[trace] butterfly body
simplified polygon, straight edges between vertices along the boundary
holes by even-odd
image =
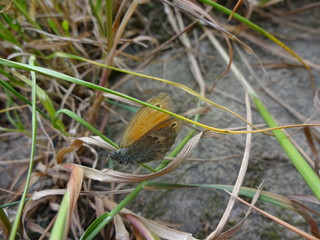
[[[169,150],[175,141],[177,134],[181,127],[180,121],[172,116],[146,106],[143,106],[132,118],[124,132],[120,142],[120,148],[116,150],[109,155],[109,158],[121,164],[134,163],[143,163],[162,159]],[[160,94],[150,99],[148,103],[169,111],[173,111],[173,104],[169,95],[165,93],[160,93]]]

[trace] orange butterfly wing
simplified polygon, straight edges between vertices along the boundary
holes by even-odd
[[[120,148],[126,148],[130,146],[137,141],[148,132],[153,129],[153,130],[161,128],[165,122],[174,117],[167,114],[151,108],[146,106],[142,106],[138,111],[131,119],[122,136],[120,143]],[[169,111],[173,111],[174,107],[171,98],[168,94],[164,93],[160,93],[156,96],[151,98],[148,103],[161,108]]]

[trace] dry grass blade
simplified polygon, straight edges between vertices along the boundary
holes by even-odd
[[[66,173],[62,173],[58,171],[58,167],[48,168],[48,166],[40,162],[40,163],[37,164],[36,169],[38,171],[41,173],[42,173],[55,179],[65,180],[68,181],[70,176],[69,175],[71,174]]]
[[[43,205],[46,204],[51,201],[56,197],[53,196],[48,196],[50,197],[45,197],[38,200],[37,201],[29,200],[25,205],[22,217],[22,224],[23,238],[26,239],[30,239],[27,232],[29,222],[31,222],[33,221],[31,217],[33,214],[37,214],[38,209]],[[51,228],[53,223],[52,221],[52,224],[49,224]]]
[[[71,152],[75,152],[78,150],[82,147],[84,143],[86,144],[95,146],[100,147],[104,149],[111,150],[115,150],[115,148],[111,145],[101,139],[100,137],[96,136],[93,136],[89,137],[84,137],[73,140],[69,147],[61,148],[57,154],[56,159],[57,163],[61,163],[66,154],[73,153]]]
[[[116,234],[115,238],[118,240],[125,240],[129,239],[129,234],[121,217],[118,213],[114,218],[113,221],[115,229],[115,234]],[[113,209],[116,205],[115,202],[112,201],[107,198],[103,198],[102,200],[103,204],[109,211]]]
[[[283,226],[289,230],[296,233],[302,237],[303,237],[310,240],[317,240],[318,238],[311,235],[301,230],[274,216],[258,208],[253,205],[248,203],[242,199],[236,196],[233,196],[242,203],[255,210],[262,214],[264,216],[271,219],[272,220]],[[231,196],[232,194],[228,192]]]
[[[189,50],[187,53],[188,58],[191,71],[194,77],[198,83],[200,89],[200,93],[203,97],[205,94],[205,82],[203,77],[198,63],[195,56],[192,51],[190,51],[192,47],[190,40],[188,37],[187,33],[183,33],[179,38],[182,43],[185,47],[185,48]],[[179,10],[175,10],[175,16],[172,11],[167,4],[166,6],[165,4],[165,9],[168,16],[169,21],[176,34],[178,34],[185,28],[181,14]]]
[[[273,99],[280,105],[293,115],[302,122],[308,121],[307,120],[307,118],[292,107],[288,104],[282,99],[281,99],[277,96],[266,86],[265,86],[252,68],[250,64],[240,49],[236,46],[235,47],[235,48],[240,56],[242,60],[243,63],[245,64],[251,75],[259,84],[264,91]]]
[[[10,160],[0,161],[0,165],[4,165],[19,164],[27,164],[30,160],[26,158],[22,159],[14,159]],[[34,162],[37,162],[43,159],[44,156],[42,155],[38,155],[40,156],[36,156],[34,159]]]
[[[115,182],[122,183],[139,182],[158,177],[173,171],[176,169],[189,157],[196,147],[202,136],[203,132],[200,132],[188,141],[188,142],[174,160],[166,167],[159,171],[155,173],[148,174],[142,175],[133,174],[129,174],[117,171],[110,169],[98,170],[87,167],[74,164],[62,164],[61,166],[66,169],[71,170],[75,165],[84,169],[84,175],[88,178],[96,180],[103,182]]]
[[[104,141],[104,140],[97,136],[93,136],[89,137],[84,137],[77,139],[83,141],[83,143],[85,143],[89,145],[92,145],[103,148],[107,150],[115,150],[115,148],[111,145]]]
[[[251,147],[252,134],[247,134],[246,137],[246,143],[242,161],[238,176],[231,195],[238,196],[245,177],[249,162]],[[225,226],[231,213],[231,212],[236,201],[233,197],[230,197],[228,204],[220,221],[216,229],[213,233],[211,233],[209,238],[207,239],[212,239],[219,235]],[[245,100],[247,108],[247,121],[252,124],[252,117],[250,101],[248,94],[246,94]],[[251,126],[247,124],[247,129],[248,131],[252,130]]]
[[[11,7],[13,3],[13,0],[5,0],[0,2],[0,6],[2,9],[1,8],[0,13],[3,13],[9,10]]]
[[[219,240],[229,239],[230,237],[240,230],[246,220],[250,214],[251,212],[251,208],[249,208],[242,220],[240,222],[230,229],[226,231],[221,233],[216,239]],[[262,182],[258,188],[253,198],[252,199],[251,204],[254,205],[257,201],[262,190],[263,184]],[[211,234],[205,239],[207,240],[212,239]]]
[[[61,44],[66,44],[66,42],[83,43],[91,44],[94,45],[99,46],[102,44],[106,44],[105,42],[101,42],[87,38],[80,38],[82,39],[69,37],[62,36],[58,36],[54,34],[49,33],[42,30],[37,29],[28,27],[25,28],[25,30],[30,31],[37,33],[43,34],[49,38],[48,43],[44,43],[43,45],[39,44],[39,42],[30,44],[28,44],[28,47],[35,47],[39,49],[48,49],[51,47],[53,47],[57,45],[55,44],[59,44],[58,41],[61,41]],[[58,43],[52,44],[48,44],[51,42],[56,42]]]
[[[72,214],[76,206],[77,202],[80,192],[81,189],[84,176],[84,173],[82,168],[74,167],[72,170],[72,175],[71,173],[70,179],[67,186],[67,190],[69,193],[69,202],[68,221],[68,226],[70,226],[72,218]]]
[[[318,149],[317,149],[313,139],[315,138],[314,133],[313,133],[311,128],[309,127],[305,127],[303,130],[307,140],[307,144],[308,143],[312,153],[314,155],[314,159],[317,159],[319,157],[319,153]]]
[[[297,194],[290,194],[286,196],[289,198],[295,200],[305,201],[308,202],[320,205],[320,201],[313,196],[313,195]]]
[[[7,217],[7,212],[2,209],[0,209],[0,219],[1,217],[0,224],[0,231],[2,235],[3,238],[6,239],[9,237],[11,226],[11,224],[8,218]]]
[[[35,201],[48,196],[52,196],[63,195],[66,193],[67,189],[47,189],[49,190],[44,190],[37,192],[37,191],[33,193],[31,199]]]
[[[320,212],[318,212],[310,208],[305,205],[298,202],[294,200],[291,200],[296,212],[300,214],[300,215],[304,217],[310,227],[311,231],[312,234],[317,237],[320,238],[320,234],[318,225],[314,218],[308,213],[312,213],[316,215],[320,216]]]
[[[127,214],[126,217],[131,223],[134,228],[140,233],[135,237],[139,237],[140,234],[144,239],[149,240],[153,240],[154,238],[152,234],[146,226],[135,216],[130,214]]]
[[[111,94],[105,93],[103,93],[103,96],[109,99],[114,99],[112,100],[120,101],[120,102],[125,104],[128,105],[137,107],[141,107],[142,105],[133,101],[132,101],[128,99],[126,99],[122,97]]]
[[[136,71],[142,69],[148,65],[157,55],[161,53],[161,49],[162,50],[175,40],[181,36],[183,34],[187,32],[191,29],[196,25],[198,21],[195,21],[190,24],[184,29],[179,33],[175,35],[165,42],[163,43],[158,47],[153,50],[152,51],[148,56],[144,58],[144,60],[136,69]],[[115,83],[111,88],[112,89],[117,89],[132,77],[131,75],[126,75],[125,77]]]
[[[173,229],[167,227],[160,224],[156,222],[142,217],[138,215],[135,215],[140,219],[138,220],[142,221],[153,233],[158,234],[156,235],[165,239],[180,240],[194,240],[197,238],[192,237],[192,234],[190,233],[183,232]]]
[[[125,240],[129,239],[129,234],[127,230],[126,229],[121,217],[118,215],[116,215],[113,220],[114,222],[115,229],[116,233],[116,239],[119,240]]]
[[[70,168],[72,172],[67,186],[67,191],[62,200],[53,229],[52,228],[50,239],[60,238],[65,239],[67,238],[72,221],[72,217],[74,213],[77,213],[76,206],[82,185],[83,180],[84,176],[84,172],[83,169],[75,165]],[[73,224],[79,226],[78,221],[74,221]]]
[[[146,228],[158,236],[158,237],[170,240],[196,240],[196,238],[192,237],[192,233],[183,232],[173,229],[170,228],[151,220],[145,218],[125,208],[120,211],[121,214],[134,216],[136,220],[138,220],[142,223],[143,223]],[[113,209],[116,205],[116,203],[110,200],[105,198],[104,201],[108,208],[112,207]]]
[[[56,159],[57,163],[61,163],[65,155],[75,151],[79,150],[80,147],[82,147],[83,141],[79,140],[76,140],[72,142],[69,147],[64,148],[60,149],[58,153],[57,154]]]
[[[238,0],[238,1],[232,11],[232,12],[229,17],[228,20],[229,22],[231,20],[234,14],[240,6],[242,4],[243,0]]]
[[[200,21],[205,23],[211,27],[220,31],[230,38],[231,39],[236,41],[245,48],[248,53],[252,52],[251,48],[235,36],[222,27],[218,25],[218,24],[211,16],[207,11],[203,9],[197,4],[189,0],[181,0],[177,1],[177,4],[167,0],[160,0],[162,1],[176,9],[178,9],[182,12],[186,13],[188,16],[192,16],[196,19],[200,20]]]
[[[44,236],[49,237],[48,233],[47,236],[46,235],[47,231],[42,227],[40,225],[33,222],[28,222],[27,226],[29,230],[30,229],[33,232],[41,234],[43,236]]]
[[[106,65],[113,65],[114,60],[117,48],[120,42],[120,40],[123,35],[127,25],[139,4],[143,4],[143,2],[138,0],[134,0],[126,10],[126,11],[116,32],[115,33],[114,39],[112,39],[112,43],[108,42],[110,48],[107,57],[105,61]],[[103,96],[100,91],[99,93],[98,91],[97,98],[96,97],[92,106],[87,113],[88,121],[90,123],[92,123],[94,119],[95,120],[97,116],[98,110],[103,100]],[[100,85],[102,86],[106,86],[108,80],[111,73],[111,70],[107,68],[104,68],[102,74],[100,78]]]
[[[314,98],[314,105],[317,110],[320,111],[320,89],[319,87],[316,91]]]
[[[306,11],[320,6],[320,2],[315,2],[313,3],[307,4],[304,6],[300,8],[289,11],[285,13],[283,13],[286,17],[300,13],[304,11]]]
[[[205,114],[210,110],[210,107],[208,106],[202,106],[204,107],[199,107],[193,108],[183,113],[182,115],[187,117],[190,118],[198,114],[200,115]]]
[[[295,64],[299,64],[299,66],[302,66],[298,60],[281,48],[280,47],[276,47],[266,41],[262,40],[262,39],[255,36],[255,35],[248,32],[242,32],[241,31],[240,36],[246,39],[252,43],[260,47],[273,54],[282,58],[287,59],[294,63]],[[305,59],[302,60],[309,66],[319,71],[320,71],[320,65],[315,62]]]

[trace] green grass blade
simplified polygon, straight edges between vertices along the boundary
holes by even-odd
[[[65,232],[65,228],[67,224],[67,220],[69,203],[69,194],[70,193],[66,192],[61,203],[59,211],[54,225],[50,235],[50,240],[59,239],[64,239],[63,237]]]
[[[41,103],[43,105],[47,112],[50,117],[51,121],[53,121],[56,111],[51,99],[45,91],[38,86],[36,86],[36,92],[37,96]],[[15,72],[14,75],[30,86],[32,85],[32,83],[28,78],[21,74],[17,72]],[[62,122],[63,121],[57,120],[55,123],[55,125],[62,133],[66,135],[65,128]]]
[[[194,188],[194,187],[215,189],[222,190],[227,190],[232,193],[233,187],[232,185],[207,184],[181,184],[171,183],[153,182],[149,182],[145,184],[145,190],[172,190],[180,188]],[[292,204],[291,205],[291,200],[287,198],[280,195],[271,193],[266,191],[261,191],[259,198],[261,201],[275,205],[284,208],[291,210],[294,210],[294,208]],[[245,187],[241,187],[240,194],[240,195],[252,198],[254,197],[257,191],[257,189],[249,188]]]
[[[27,64],[20,63],[0,58],[0,64],[10,67],[27,70],[29,71],[33,71],[64,80],[70,82],[86,87],[100,91],[113,94],[138,103],[160,111],[171,115],[178,118],[183,119],[194,124],[195,122],[189,119],[168,111],[145,102],[126,95],[110,89],[97,85],[91,83],[86,81],[75,78],[59,72],[45,68],[36,66],[31,66]],[[202,124],[202,125],[198,123],[198,125],[203,126],[210,128],[210,127]],[[223,130],[223,132],[231,132],[228,130]],[[114,69],[119,71],[119,69],[115,68]],[[83,58],[77,57],[81,60]],[[212,126],[211,129],[213,129]],[[71,54],[66,54],[69,55]]]
[[[86,128],[90,130],[92,132],[96,134],[100,137],[105,141],[116,148],[119,148],[119,146],[101,133],[100,131],[95,128],[86,121],[80,117],[78,115],[67,109],[62,109],[57,111],[54,118],[54,122],[59,120],[58,119],[59,115],[62,114],[62,113],[67,115],[73,119],[78,122]]]
[[[17,91],[7,82],[1,79],[0,80],[0,85],[16,97],[25,103],[31,106],[32,106],[32,103],[21,94]],[[49,120],[50,118],[38,107],[36,107],[37,111],[46,119]]]
[[[4,24],[0,23],[0,38],[5,40],[11,43],[20,47],[22,47],[20,43],[18,41],[14,36],[8,29]]]
[[[67,190],[64,196],[55,221],[54,226],[52,230],[50,235],[50,239],[66,239],[69,232],[73,216],[79,196],[83,184],[84,174],[84,170],[81,168],[75,166],[70,168],[71,172],[67,186]]]
[[[20,86],[24,86],[24,84],[20,83],[22,82],[18,80],[2,68],[0,68],[0,74],[7,78],[10,83]]]
[[[105,1],[106,7],[106,31],[108,43],[108,51],[111,51],[113,44],[113,26],[112,28],[113,22],[113,14],[112,0],[107,0]]]
[[[143,182],[139,184],[138,185],[131,193],[127,195],[125,199],[120,202],[110,213],[105,213],[94,221],[87,229],[83,235],[80,239],[83,240],[90,240],[94,238],[113,218],[114,216],[120,212],[122,208],[123,208],[131,201],[136,197],[139,192],[143,189],[145,182]]]
[[[15,32],[20,31],[20,26],[14,23],[13,22],[11,18],[8,14],[4,13],[1,14],[1,15],[6,22]]]
[[[273,132],[275,136],[279,143],[294,165],[316,197],[320,201],[320,179],[299,152],[286,135],[283,130],[274,130]],[[265,121],[269,127],[276,127],[278,126],[276,122],[263,104],[258,97],[251,96],[258,110]]]
[[[11,207],[20,203],[20,201],[16,201],[14,202],[13,202],[1,205],[0,208],[0,209],[8,207]],[[30,198],[26,198],[25,201],[31,200],[30,199]]]
[[[102,33],[103,33],[102,35],[105,36],[104,33],[105,31],[104,30],[104,25],[102,20],[101,11],[98,9],[102,9],[101,6],[101,1],[97,1],[97,2],[96,6],[93,1],[94,0],[89,0],[90,7],[94,16],[96,17],[98,24]]]
[[[40,30],[41,30],[40,24],[39,26],[38,23],[33,20],[29,14],[26,9],[26,5],[22,4],[27,2],[21,1],[23,2],[19,1],[16,0],[14,1],[13,2],[16,8],[20,11],[22,15],[24,15],[29,23],[30,23],[36,28]]]
[[[9,232],[10,232],[11,228],[11,224],[6,214],[2,208],[0,208],[0,224],[2,232],[3,235],[1,235],[5,238],[7,237]]]
[[[15,132],[15,133],[19,132],[29,137],[31,137],[32,134],[26,130],[15,129],[5,128],[4,128],[0,126],[0,131],[5,132]]]
[[[69,37],[71,35],[70,32],[70,26],[69,21],[65,19],[64,21],[63,19],[61,26],[64,31],[65,31],[65,35]]]
[[[37,125],[36,104],[36,80],[35,73],[31,71],[32,83],[32,131],[31,146],[31,150],[29,166],[27,178],[26,180],[24,189],[16,216],[10,233],[9,240],[14,240],[19,226],[22,213],[30,181],[33,167],[33,161],[35,154],[36,139],[37,133]],[[32,55],[30,58],[30,63],[33,64],[34,62],[34,58]]]
[[[106,212],[100,216],[93,222],[90,225],[86,230],[84,234],[82,235],[81,239],[86,240],[93,239],[100,231],[101,230],[111,221],[113,217],[111,216],[109,212]]]
[[[132,112],[134,113],[137,112],[139,108],[134,106],[130,106],[126,104],[123,104],[119,102],[108,99],[107,99],[104,101],[113,105]]]
[[[16,110],[12,110],[14,111],[6,111],[6,117],[9,122],[16,128],[23,131],[25,129],[21,120],[19,116],[19,115]],[[13,106],[13,102],[12,97],[8,90],[4,89],[6,90],[4,91],[7,97],[6,96],[7,101],[6,102],[6,106],[7,108],[11,108]],[[11,116],[11,112],[12,112],[14,116]]]
[[[56,35],[60,36],[61,35],[55,23],[52,19],[49,18],[47,21],[51,29]]]

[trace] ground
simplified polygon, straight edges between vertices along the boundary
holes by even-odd
[[[292,58],[284,57],[280,54],[283,50],[262,36],[250,31],[250,35],[262,40],[262,46],[242,34],[240,38],[253,49],[254,55],[247,54],[243,48],[238,46],[249,62],[262,85],[268,88],[280,100],[276,101],[269,96],[248,70],[235,49],[233,61],[257,92],[263,102],[279,124],[301,124],[311,117],[313,122],[319,122],[319,113],[314,104],[313,85],[308,71]],[[189,232],[202,239],[215,229],[223,213],[229,197],[225,191],[200,188],[185,189],[154,191],[143,191],[127,208],[147,218],[174,224],[179,230]],[[161,182],[195,184],[222,184],[231,185],[235,183],[241,162],[246,139],[246,134],[232,135],[217,134],[217,137],[202,139],[191,157],[193,158],[208,159],[208,161],[187,161],[175,171],[153,181]],[[280,195],[297,194],[312,194],[306,184],[274,138],[257,132],[253,137],[249,166],[243,186],[256,189],[262,182],[264,190]],[[310,31],[268,21],[258,13],[254,13],[253,18],[255,23],[276,36],[301,57],[311,62],[316,88],[320,82],[319,65],[320,47],[319,34]],[[199,88],[194,79],[184,48],[176,40],[174,48],[164,51],[149,65],[140,71],[145,74],[156,77],[162,77],[175,82],[183,84],[199,92]],[[115,90],[145,101],[163,90],[172,96],[175,106],[175,112],[181,114],[197,106],[197,99],[180,89],[149,79],[133,77]],[[196,30],[187,34],[193,41],[192,50],[200,63],[202,72],[208,89],[225,69],[226,65],[217,51],[206,38],[194,38],[199,34]],[[236,239],[300,239],[297,235],[253,211],[246,221],[240,232],[232,238]],[[207,92],[206,97],[212,101],[230,109],[246,117],[244,89],[230,71],[226,76],[219,81],[212,93]],[[0,140],[0,161],[29,158],[29,139],[3,134]],[[200,122],[219,128],[245,127],[245,123],[229,113],[211,106],[209,111],[200,116]],[[296,213],[258,200],[257,206],[270,213],[308,232],[310,230],[304,219]],[[305,21],[308,27],[318,28],[320,9],[315,9],[298,14],[293,18],[288,18],[288,24],[293,23],[302,27]],[[106,132],[107,136],[118,143],[124,126],[117,115],[111,115],[109,127]],[[301,128],[287,130],[291,137],[307,154],[311,155],[311,151]],[[228,227],[233,226],[240,221],[248,208],[237,202],[229,220]],[[12,177],[20,171],[16,169],[11,171],[5,171],[0,176],[0,186],[5,189],[10,185]],[[128,121],[132,113],[116,106],[111,107]],[[188,134],[190,126],[186,125],[177,138],[176,145]],[[265,124],[255,108],[253,114],[253,124]],[[286,103],[304,118],[298,117],[279,103]],[[130,165],[120,169],[135,171],[138,167]],[[109,152],[102,152],[99,157],[102,162]],[[218,157],[231,157],[230,159],[215,161]],[[121,76],[116,75],[112,83],[119,81]],[[115,199],[119,201],[126,195],[118,195]],[[271,51],[265,44],[272,46],[275,51]],[[288,10],[280,4],[279,10]],[[320,211],[318,206],[310,205],[314,209]],[[218,39],[226,47],[224,39]],[[100,162],[99,167],[104,168],[104,163]],[[160,162],[154,162],[150,164],[155,166]],[[315,219],[319,222],[319,216]]]

